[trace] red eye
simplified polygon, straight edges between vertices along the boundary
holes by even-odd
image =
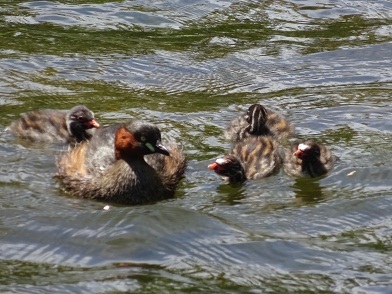
[[[79,121],[80,119],[80,121],[84,119],[84,117],[83,116],[79,116],[78,119]]]

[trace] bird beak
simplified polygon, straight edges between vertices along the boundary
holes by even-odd
[[[85,123],[87,129],[88,128],[99,128],[100,126],[96,121],[95,119],[92,119],[90,120]]]
[[[301,158],[302,154],[303,156],[303,151],[299,149],[297,151],[293,153],[293,155],[299,158]]]
[[[213,163],[209,165],[208,164],[208,169],[211,170],[215,170],[220,166],[215,162]]]
[[[155,148],[154,148],[156,153],[160,153],[167,156],[170,156],[170,153],[166,147],[162,145],[160,141],[157,141],[156,146],[155,144]]]

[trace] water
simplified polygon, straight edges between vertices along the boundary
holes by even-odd
[[[147,1],[4,1],[0,3],[0,271],[0,293],[182,293],[217,292],[238,293],[392,293],[391,151],[392,133],[390,94],[392,89],[392,1]],[[103,210],[105,204],[76,198],[64,193],[55,179],[55,156],[65,148],[61,145],[31,144],[14,138],[3,130],[23,112],[38,108],[68,108],[82,103],[93,109],[101,124],[117,123],[133,117],[148,120],[158,125],[164,134],[172,136],[182,143],[191,162],[175,198],[154,204],[133,207],[111,205],[109,210]],[[223,138],[223,130],[229,122],[251,104],[258,102],[285,115],[295,125],[298,138],[315,138],[328,145],[339,158],[336,168],[326,177],[319,179],[294,179],[283,174],[233,187],[224,183],[206,166],[231,147]]]

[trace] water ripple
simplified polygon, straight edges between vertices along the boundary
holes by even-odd
[[[187,1],[152,1],[136,0],[77,4],[65,1],[34,1],[4,5],[0,9],[4,30],[0,53],[0,184],[2,191],[0,199],[0,273],[0,291],[39,293],[67,292],[88,293],[126,292],[145,293],[173,292],[242,293],[352,293],[390,293],[391,201],[391,130],[390,95],[392,87],[391,63],[390,2],[386,1]],[[73,197],[62,191],[55,179],[55,156],[66,146],[23,142],[4,132],[4,128],[21,113],[36,108],[68,108],[76,104],[86,104],[94,110],[101,125],[121,122],[130,118],[145,119],[158,125],[165,138],[173,138],[182,144],[189,158],[189,167],[175,197],[152,205],[130,207],[110,205],[109,210],[103,209],[106,204]],[[296,139],[313,138],[325,143],[339,159],[333,171],[325,177],[313,179],[295,179],[281,172],[268,178],[231,187],[206,168],[210,161],[227,152],[232,145],[223,139],[223,131],[230,121],[254,103],[260,103],[285,115],[297,128]]]
[[[147,5],[144,1],[124,1],[120,3],[84,4],[80,5],[66,4],[48,1],[35,1],[22,4],[23,8],[27,9],[31,16],[6,16],[7,22],[12,23],[37,24],[42,22],[65,26],[71,26],[75,25],[89,27],[102,30],[113,29],[120,29],[125,27],[134,26],[169,28],[179,28],[182,23],[199,19],[215,10],[227,8],[231,1],[212,1],[206,5],[203,1],[196,1],[190,4],[185,1],[181,1],[177,3],[161,1]]]

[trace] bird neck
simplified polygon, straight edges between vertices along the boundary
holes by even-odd
[[[125,127],[120,127],[116,132],[115,136],[114,145],[114,151],[116,160],[122,159],[126,161],[135,160],[139,159],[144,161],[143,157],[144,155],[140,143],[136,139],[132,133],[128,131]]]
[[[325,167],[322,163],[319,158],[311,157],[309,158],[303,159],[301,164],[302,170],[302,171],[311,177],[316,177],[325,174],[327,171]]]
[[[80,123],[76,122],[67,122],[67,127],[68,131],[71,136],[75,137],[76,141],[80,142],[86,139],[90,139],[91,137],[91,135],[86,132],[86,131]]]
[[[235,166],[235,168],[230,169],[227,174],[228,181],[231,183],[238,183],[246,181],[246,175],[243,166],[240,164],[239,164]]]

